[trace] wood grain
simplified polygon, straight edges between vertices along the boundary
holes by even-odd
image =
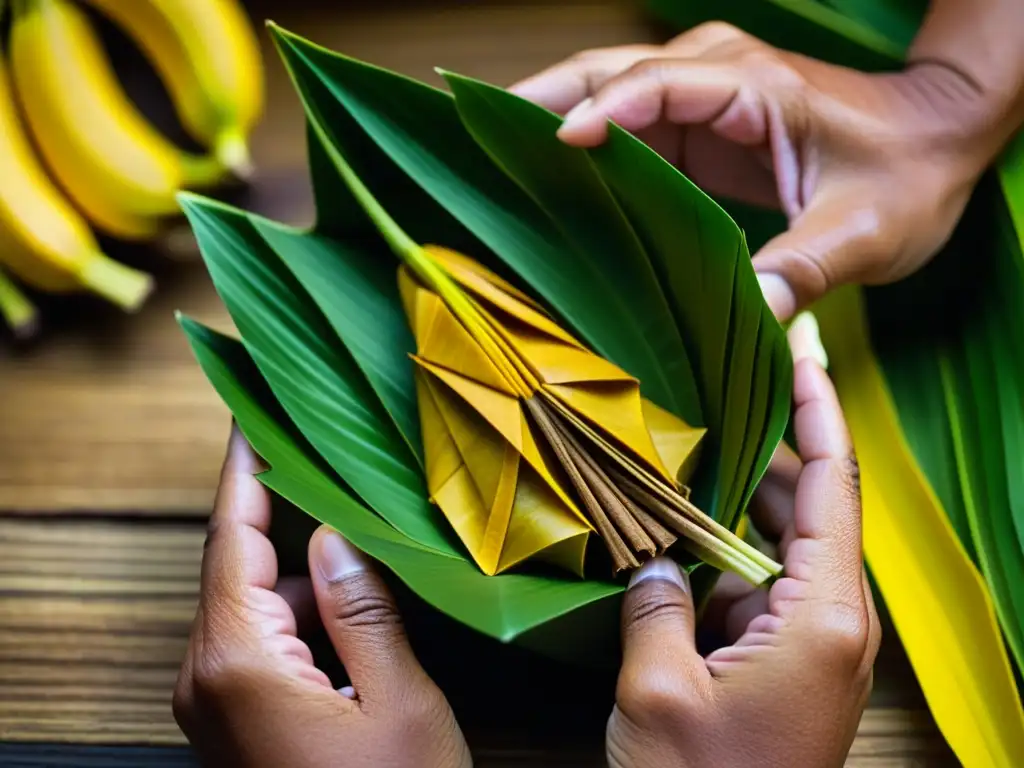
[[[195,608],[205,528],[197,523],[113,521],[0,519],[0,740],[183,744],[168,705]],[[872,705],[864,717],[849,761],[850,766],[900,766],[945,764],[950,757],[929,716],[897,645],[890,636],[880,659]],[[538,764],[538,753],[518,748],[523,744],[492,744],[497,738],[491,730],[483,742],[470,741],[481,748],[479,765],[513,766]],[[596,755],[571,745],[564,751],[544,751],[542,765],[595,765]],[[593,731],[598,738],[603,724],[597,721]]]

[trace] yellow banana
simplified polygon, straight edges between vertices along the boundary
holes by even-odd
[[[101,253],[92,232],[83,218],[62,195],[47,175],[32,146],[17,113],[4,62],[0,54],[0,262],[27,284],[48,292],[67,292],[88,289],[129,310],[137,308],[151,291],[152,278],[112,260]]]
[[[213,150],[222,163],[241,175],[248,173],[247,135],[263,109],[263,73],[259,45],[249,20],[236,0],[85,0],[121,26],[147,54],[166,85],[183,124],[196,139]]]
[[[73,201],[98,227],[115,236],[132,239],[148,238],[159,230],[162,217],[178,213],[175,195],[181,189],[214,183],[221,173],[221,164],[212,158],[198,158],[183,152],[146,121],[122,89],[92,25],[82,11],[66,0],[16,0],[10,39],[13,78],[25,117],[48,167]]]

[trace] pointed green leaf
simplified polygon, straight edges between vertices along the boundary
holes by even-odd
[[[788,351],[785,334],[765,304],[740,230],[720,207],[644,143],[612,125],[607,142],[589,154],[646,247],[688,348],[697,350],[691,357],[711,443],[717,445],[718,465],[712,464],[713,487],[695,487],[698,503],[726,525],[734,524],[749,490],[746,486],[730,507],[726,497],[734,483],[759,479],[784,431],[791,399],[791,364],[755,366],[758,349],[780,347]],[[759,425],[746,422],[752,401],[762,400],[767,389],[771,402]],[[754,441],[757,449],[745,454],[756,466],[740,466],[745,441]],[[713,461],[717,451],[707,451]]]
[[[283,410],[242,343],[206,327],[190,318],[180,316],[179,321],[205,374],[221,398],[229,407],[237,423],[256,453],[269,464],[270,469],[259,475],[261,481],[294,503],[294,497],[303,495],[323,500],[316,517],[355,539],[370,536],[428,551],[405,537],[352,497],[312,446],[308,443]]]
[[[249,351],[282,406],[317,451],[377,513],[413,540],[443,552],[454,553],[450,526],[428,501],[420,467],[357,365],[298,282],[254,228],[245,213],[193,196],[183,196],[183,206],[215,285]]]
[[[274,402],[274,398],[242,344],[186,319],[182,323],[204,372],[237,419],[243,433],[271,468],[259,477],[269,487],[318,520],[335,528],[362,550],[383,563],[424,600],[445,613],[486,634],[507,642],[535,627],[562,619],[572,622],[572,612],[603,600],[616,600],[623,587],[612,583],[522,574],[486,577],[469,561],[428,550],[408,540],[359,503],[326,475],[321,461]]]
[[[661,382],[660,366],[641,330],[643,324],[624,323],[619,315],[606,309],[620,303],[616,286],[605,281],[590,259],[572,249],[541,209],[493,163],[463,127],[450,95],[407,78],[334,53],[287,33],[277,32],[279,46],[305,104],[310,121],[320,124],[324,136],[331,136],[330,125],[324,118],[341,105],[391,160],[514,271],[600,353],[643,381]],[[343,154],[351,162],[352,154]]]
[[[644,368],[658,377],[640,378],[642,390],[653,401],[684,418],[689,424],[705,424],[689,357],[644,246],[585,151],[562,143],[555,135],[562,119],[542,108],[494,86],[446,72],[460,118],[474,139],[514,181],[534,200],[564,237],[566,244],[591,265],[590,279],[600,281],[615,303],[606,305],[605,311],[625,325],[636,325],[631,335],[645,340],[645,349],[651,360]]]
[[[422,465],[422,442],[410,353],[415,353],[415,343],[402,307],[397,288],[397,261],[378,239],[364,247],[358,247],[358,242],[347,244],[313,233],[308,233],[258,217],[250,216],[255,228],[302,285],[346,347],[385,407],[411,451]]]

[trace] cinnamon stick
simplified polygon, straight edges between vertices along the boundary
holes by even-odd
[[[578,466],[574,461],[570,450],[549,414],[535,398],[531,397],[523,401],[530,415],[553,450],[557,459],[565,471],[591,517],[601,536],[605,541],[613,561],[613,568],[615,575],[626,569],[639,567],[640,563],[626,545],[607,515],[605,509],[586,481]]]
[[[705,549],[712,549],[718,544],[718,540],[709,532],[695,522],[679,512],[633,480],[620,476],[618,480],[623,491],[639,505],[647,509],[669,527],[699,546]]]
[[[657,554],[661,554],[679,539],[679,538],[641,507],[637,505],[624,494],[622,494],[622,499],[637,521],[657,545]],[[615,485],[617,492],[622,493]]]
[[[556,416],[552,415],[552,420],[555,427],[559,432],[583,476],[601,503],[610,518],[635,552],[653,556],[656,550],[656,545],[643,528],[633,517],[625,499],[592,456],[586,453],[567,425]]]

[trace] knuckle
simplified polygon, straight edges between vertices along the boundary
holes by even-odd
[[[700,36],[714,39],[745,38],[746,34],[744,31],[732,24],[721,20],[712,20],[701,24],[694,28],[693,33]]]
[[[786,62],[774,48],[760,44],[745,47],[743,51],[738,54],[738,64],[754,78],[790,88],[801,88],[805,83],[803,76]]]
[[[851,452],[846,458],[842,460],[841,477],[842,492],[847,501],[853,509],[859,508],[861,501],[861,486],[859,464],[858,460],[855,454]]]
[[[428,690],[419,692],[415,695],[407,698],[402,704],[402,718],[407,728],[429,734],[437,731],[439,723],[445,721],[450,715],[450,710],[444,697],[431,685]]]
[[[384,591],[376,580],[368,578],[365,574],[356,574],[332,585],[333,598],[332,617],[339,625],[346,627],[399,629],[402,625],[402,618],[391,596]]]
[[[605,58],[610,53],[614,52],[615,48],[605,47],[596,47],[581,50],[570,56],[568,61],[574,63],[590,63],[596,60]]]
[[[681,622],[689,622],[690,608],[684,593],[679,588],[659,580],[650,582],[635,590],[626,607],[625,624],[631,627],[652,626],[667,622],[677,627]]]
[[[779,267],[796,294],[801,305],[819,296],[823,295],[834,286],[835,280],[825,260],[815,252],[799,247],[795,247],[778,254]]]
[[[171,704],[172,708],[172,715],[179,726],[184,730],[187,725],[191,722],[193,711],[193,702],[191,688],[191,682],[180,675],[173,692]]]
[[[841,226],[844,230],[851,233],[851,242],[860,254],[859,259],[871,268],[888,263],[894,255],[900,252],[903,246],[903,237],[898,233],[899,228],[891,225],[890,216],[874,205],[850,208]]]
[[[206,533],[204,541],[204,551],[209,549],[212,543],[220,536],[223,526],[223,522],[215,513],[208,518],[206,529]]]
[[[869,655],[871,644],[871,635],[864,606],[856,606],[843,603],[833,603],[825,613],[817,628],[817,638],[825,654],[832,660],[853,671],[858,671],[865,666],[864,661]]]
[[[643,59],[631,65],[626,71],[623,76],[624,78],[635,79],[647,79],[660,82],[664,79],[666,68],[672,66],[673,60],[661,58],[653,57]]]
[[[245,664],[236,658],[207,649],[195,660],[192,676],[194,695],[204,702],[213,703],[221,702],[231,699],[246,688],[249,675]]]
[[[848,208],[837,221],[829,225],[826,234],[817,233],[780,251],[777,256],[781,268],[801,299],[814,299],[845,281],[870,277],[889,266],[893,259],[902,249],[901,228],[894,225],[893,215],[874,203]],[[849,254],[857,254],[855,259],[850,259]]]
[[[617,693],[617,704],[624,714],[634,722],[644,727],[674,727],[686,722],[691,722],[697,711],[693,698],[686,695],[672,675],[649,673],[620,684]]]

